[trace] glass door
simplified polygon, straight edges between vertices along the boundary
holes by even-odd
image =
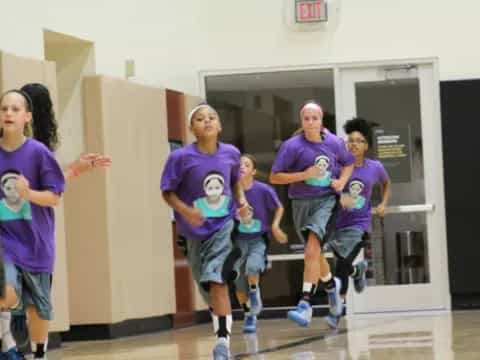
[[[341,135],[344,122],[354,116],[365,118],[374,125],[374,142],[370,156],[381,161],[392,179],[392,197],[385,218],[374,218],[371,237],[362,255],[370,262],[367,274],[368,286],[362,294],[350,293],[348,311],[355,314],[369,313],[450,309],[448,286],[448,270],[446,256],[446,240],[441,132],[439,105],[439,85],[433,62],[429,63],[339,68],[336,75],[337,131]],[[379,201],[380,191],[374,191],[373,204]]]

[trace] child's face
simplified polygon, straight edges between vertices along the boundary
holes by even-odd
[[[307,108],[302,111],[301,116],[301,120],[302,128],[306,134],[310,133],[314,134],[318,134],[321,130],[323,126],[323,117],[322,113],[317,110]]]
[[[5,95],[2,100],[0,104],[0,126],[5,133],[23,133],[25,127],[27,123],[31,121],[32,115],[27,109],[26,102],[25,98],[20,94],[12,92]]]
[[[321,158],[316,162],[316,166],[323,172],[325,172],[328,168],[328,163],[325,159]]]
[[[207,139],[213,137],[217,138],[221,130],[221,125],[217,113],[208,107],[202,107],[196,111],[191,120],[190,129],[194,135],[198,140],[203,139]]]
[[[2,188],[5,198],[8,202],[16,202],[20,199],[20,195],[16,189],[16,180],[15,178],[11,178],[7,180],[6,180],[2,186]]]
[[[362,190],[362,187],[358,184],[354,184],[350,186],[350,194],[354,197],[359,196]]]
[[[240,170],[242,178],[251,178],[255,175],[256,171],[256,170],[251,159],[247,157],[241,157],[240,164]]]
[[[357,157],[360,156],[364,156],[364,155],[368,149],[368,144],[365,138],[360,132],[356,131],[354,131],[348,135],[347,143],[348,149],[352,154],[353,155]]]
[[[217,179],[213,179],[207,183],[205,187],[205,192],[207,197],[212,200],[218,199],[223,193],[224,189],[223,184]]]

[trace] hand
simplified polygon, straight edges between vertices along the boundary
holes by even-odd
[[[331,186],[335,191],[339,193],[342,192],[346,184],[345,183],[345,182],[339,179],[332,179],[331,182]]]
[[[250,208],[249,204],[246,201],[239,205],[239,206],[236,211],[237,218],[239,218],[241,219],[247,216],[249,212],[249,208]]]
[[[277,242],[281,244],[285,244],[288,242],[288,238],[286,234],[283,232],[279,226],[276,226],[272,227],[272,233],[273,237]]]
[[[380,204],[375,208],[372,210],[373,214],[379,216],[379,217],[383,217],[385,216],[386,208],[384,204]]]
[[[105,155],[93,153],[88,153],[90,154],[85,154],[81,155],[79,159],[73,164],[78,172],[78,174],[82,174],[88,172],[97,167],[106,168],[110,166],[112,162],[111,158]]]
[[[28,194],[30,190],[30,186],[29,181],[23,176],[21,176],[17,179],[16,184],[16,189],[17,191],[23,199],[27,199],[28,198]]]
[[[321,173],[321,171],[319,167],[315,166],[311,166],[304,171],[304,172],[306,179],[316,178],[320,177]]]
[[[202,226],[205,221],[205,219],[200,209],[190,207],[182,215],[189,224],[195,227],[199,227]]]
[[[340,203],[343,209],[352,209],[354,206],[354,201],[352,197],[350,195],[346,194],[342,194],[340,198]]]

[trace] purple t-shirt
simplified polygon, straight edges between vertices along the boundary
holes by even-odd
[[[40,191],[50,191],[57,194],[63,193],[65,184],[63,173],[53,154],[42,144],[32,139],[27,139],[24,144],[14,151],[6,151],[0,147],[0,183],[1,187],[0,196],[0,235],[3,245],[5,260],[13,263],[25,270],[32,272],[41,272],[52,273],[55,259],[55,248],[54,231],[55,227],[54,210],[50,207],[42,207],[21,199],[15,187],[16,181],[21,173],[29,181],[31,190]]]
[[[254,181],[252,187],[249,189],[244,191],[247,200],[252,210],[246,218],[241,219],[237,228],[238,232],[238,237],[241,239],[252,239],[269,232],[270,230],[270,220],[274,211],[282,205],[274,189],[270,186],[264,183],[258,181]]]
[[[302,199],[316,197],[320,197],[335,193],[331,186],[331,181],[340,171],[342,167],[350,165],[354,163],[354,158],[347,149],[343,140],[328,131],[323,131],[323,141],[319,143],[315,143],[308,141],[303,133],[292,137],[282,144],[272,167],[272,172],[276,173],[283,172],[291,173],[296,172],[301,172],[314,165],[318,166],[322,169],[322,173],[320,177],[306,180],[306,181],[290,184],[289,189],[289,197],[292,199]]]
[[[177,233],[189,239],[205,240],[221,229],[229,220],[233,219],[236,207],[232,195],[232,186],[239,182],[240,154],[238,149],[229,144],[219,143],[217,151],[213,154],[206,154],[200,151],[195,143],[172,152],[167,161],[162,174],[160,190],[174,192],[187,206],[199,208],[206,220],[202,226],[198,227],[191,226],[179,213],[174,212],[177,228]]]
[[[336,222],[336,228],[339,229],[349,227],[355,227],[367,232],[371,232],[371,200],[372,190],[375,184],[382,184],[389,180],[388,175],[382,163],[376,160],[365,159],[362,167],[355,167],[352,175],[344,190],[344,194],[351,196],[354,200],[353,209],[340,209],[338,215]]]

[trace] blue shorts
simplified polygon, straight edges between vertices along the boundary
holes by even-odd
[[[208,287],[208,283],[212,282],[214,283],[223,284],[224,282],[222,274],[223,264],[233,248],[231,236],[234,224],[233,220],[226,223],[220,230],[204,241],[198,240],[187,239],[187,257],[191,267],[194,279],[199,286],[201,294],[205,301],[209,304]]]
[[[337,203],[337,197],[334,195],[329,195],[324,197],[305,199],[293,199],[292,201],[293,219],[295,228],[300,239],[304,242],[306,242],[308,237],[308,233],[311,232],[315,233],[322,243],[327,231],[327,226],[334,211]]]
[[[40,318],[44,320],[53,320],[53,312],[51,300],[51,273],[35,273],[24,270],[14,264],[6,262],[4,265],[5,270],[6,284],[14,288],[19,301],[19,305],[16,310],[22,307],[34,306],[35,307]]]
[[[238,269],[238,277],[235,282],[236,288],[239,291],[248,291],[248,283],[247,276],[258,276],[265,270],[266,262],[266,255],[267,245],[263,236],[250,239],[235,239],[235,245],[241,250],[242,256],[237,262],[235,267]]]
[[[328,243],[328,247],[333,249],[336,255],[342,258],[346,258],[350,255],[357,245],[363,242],[364,230],[352,227],[343,228],[335,230],[331,238]]]

